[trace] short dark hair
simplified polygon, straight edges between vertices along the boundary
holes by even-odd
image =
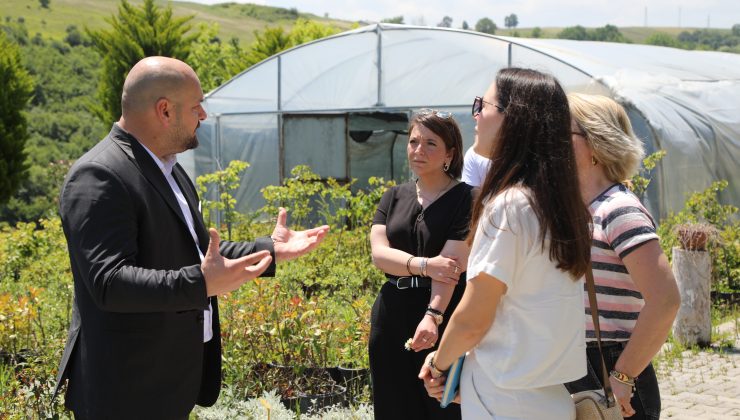
[[[452,116],[445,118],[440,117],[435,110],[434,112],[424,113],[417,113],[413,115],[410,121],[408,129],[409,135],[415,126],[420,125],[424,126],[442,139],[447,149],[453,149],[453,154],[447,174],[451,177],[457,179],[461,178],[463,165],[462,140],[461,132],[457,123]]]
[[[505,110],[503,120],[492,149],[490,169],[481,187],[481,191],[474,205],[469,241],[475,232],[486,202],[505,190],[520,184],[531,190],[530,203],[540,223],[540,239],[544,250],[546,239],[550,239],[549,256],[559,269],[569,272],[575,278],[582,276],[589,267],[591,245],[590,216],[580,194],[575,157],[570,131],[570,115],[567,97],[559,83],[553,76],[529,69],[506,68],[499,71],[496,77],[497,100]]]

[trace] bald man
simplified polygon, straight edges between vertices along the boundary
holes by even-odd
[[[295,258],[315,248],[325,236],[328,226],[297,232],[286,228],[286,211],[281,208],[272,237],[258,238],[254,243],[220,241],[216,230],[207,230],[200,214],[196,189],[176,160],[176,154],[198,146],[196,131],[206,114],[202,106],[203,95],[197,75],[186,63],[166,57],[148,57],[135,64],[125,80],[122,97],[122,116],[104,139],[79,159],[69,171],[60,195],[60,213],[69,251],[74,281],[74,299],[72,320],[59,371],[57,389],[68,379],[65,405],[80,419],[185,419],[196,404],[210,406],[217,400],[220,388],[221,350],[217,295],[236,290],[241,284],[258,276],[274,276],[275,262]]]

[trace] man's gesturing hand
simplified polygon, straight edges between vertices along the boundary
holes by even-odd
[[[274,242],[274,249],[277,262],[292,260],[305,254],[316,248],[324,239],[329,229],[328,225],[318,227],[301,231],[293,231],[287,227],[287,210],[280,206],[278,214],[276,225],[271,236]]]
[[[261,251],[235,259],[228,259],[221,256],[219,250],[220,238],[217,231],[213,228],[209,229],[210,240],[207,252],[202,263],[201,268],[205,278],[208,297],[230,292],[237,289],[244,283],[259,276],[268,268],[272,258],[269,251]]]

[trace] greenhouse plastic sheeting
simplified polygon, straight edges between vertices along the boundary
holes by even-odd
[[[354,115],[369,113],[410,114],[422,107],[432,107],[453,111],[461,126],[465,148],[472,144],[475,126],[469,110],[473,97],[483,94],[499,69],[511,65],[545,70],[556,76],[567,91],[607,94],[624,104],[648,151],[663,149],[669,152],[653,175],[654,180],[647,193],[647,205],[658,219],[682,208],[688,192],[706,189],[714,179],[728,179],[731,185],[721,196],[723,202],[740,203],[740,164],[740,54],[690,51],[652,46],[582,41],[498,37],[470,31],[388,24],[375,24],[305,44],[283,52],[251,67],[206,96],[205,104],[209,117],[198,132],[203,144],[196,152],[185,153],[181,160],[192,178],[238,158],[251,163],[237,197],[241,209],[254,209],[263,204],[258,190],[267,185],[279,183],[295,164],[314,162],[324,167],[313,169],[338,178],[365,178],[371,175],[391,176],[400,181],[411,176],[401,162],[405,157],[403,129],[391,128],[380,119],[361,130],[351,127]],[[319,162],[308,153],[312,144],[324,153]],[[365,144],[352,139],[353,131],[356,138],[365,139]],[[314,116],[321,114],[333,115],[323,119]]]

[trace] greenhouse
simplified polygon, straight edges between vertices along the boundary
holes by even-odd
[[[205,96],[205,106],[209,116],[197,132],[202,146],[179,157],[191,178],[226,167],[231,160],[243,160],[251,164],[236,195],[239,211],[252,211],[263,205],[260,188],[281,182],[297,164],[308,164],[319,176],[346,181],[355,178],[360,189],[371,175],[402,181],[410,177],[405,154],[408,118],[416,110],[429,107],[452,112],[462,128],[465,149],[473,143],[474,121],[470,113],[473,98],[483,94],[499,69],[508,66],[526,67],[546,71],[557,77],[567,91],[604,94],[614,98],[626,107],[638,136],[644,140],[648,153],[661,149],[668,152],[654,173],[645,203],[657,218],[682,208],[688,192],[706,189],[713,180],[728,179],[731,185],[719,195],[724,203],[740,204],[740,187],[732,181],[740,179],[740,54],[683,50],[654,46],[568,40],[510,38],[454,29],[385,24],[375,24],[292,48],[256,64]]]

